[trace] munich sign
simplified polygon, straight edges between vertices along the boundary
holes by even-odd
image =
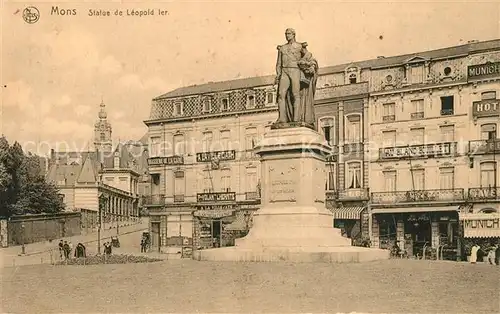
[[[469,229],[499,229],[500,227],[500,218],[485,218],[481,219],[465,219],[464,222],[464,228]]]
[[[500,100],[496,99],[494,100],[485,100],[473,102],[473,117],[477,117],[496,116],[500,115]]]
[[[236,201],[236,193],[234,192],[223,192],[219,193],[198,193],[197,196],[197,202],[219,202]]]
[[[491,77],[498,76],[500,73],[500,62],[496,62],[492,63],[488,62],[484,64],[468,66],[468,78],[471,79],[475,79]]]
[[[210,162],[213,160],[225,161],[228,160],[235,160],[236,158],[236,154],[235,150],[229,150],[227,151],[223,151],[207,152],[197,153],[196,156],[196,161],[199,162]]]
[[[168,157],[156,157],[148,158],[148,165],[150,166],[154,166],[156,165],[160,166],[165,165],[180,165],[184,164],[184,161],[183,156],[170,156]]]
[[[394,147],[384,148],[380,150],[380,159],[400,159],[416,157],[438,157],[453,156],[456,152],[456,143],[440,143],[436,144],[430,144],[418,145],[399,147]]]

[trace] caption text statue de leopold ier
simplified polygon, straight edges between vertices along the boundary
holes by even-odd
[[[313,129],[315,128],[314,97],[318,75],[318,63],[307,49],[307,43],[297,43],[295,37],[295,31],[289,27],[285,33],[287,43],[277,47],[278,51],[276,70],[277,75],[275,83],[278,84],[278,95],[277,99],[279,111],[279,115],[278,119],[272,128],[276,128],[305,126]]]

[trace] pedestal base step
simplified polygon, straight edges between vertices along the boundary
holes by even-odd
[[[196,251],[193,255],[195,260],[202,261],[224,261],[247,262],[270,262],[289,261],[305,263],[355,263],[389,259],[390,251],[386,250],[372,248],[356,247],[328,247],[306,248],[256,248],[256,249],[236,247],[230,247],[202,250]]]

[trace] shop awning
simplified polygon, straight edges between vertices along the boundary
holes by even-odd
[[[346,207],[332,208],[331,210],[334,216],[334,219],[343,219],[356,220],[360,219],[361,212],[366,208],[362,206],[354,206],[352,207]]]
[[[500,238],[500,213],[459,213],[459,219],[463,221],[464,231],[464,238]]]
[[[232,215],[234,211],[235,210],[197,210],[193,212],[193,216],[197,217],[206,218],[217,219],[227,217]]]
[[[372,207],[371,212],[375,214],[390,213],[415,213],[430,212],[453,211],[457,211],[459,210],[459,206],[444,206],[442,207],[405,207],[383,208],[373,208]]]

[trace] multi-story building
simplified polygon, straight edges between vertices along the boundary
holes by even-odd
[[[370,164],[369,178],[371,190],[371,238],[373,246],[390,247],[395,243],[410,255],[418,254],[422,256],[425,247],[436,249],[443,245],[452,249],[460,248],[461,229],[458,212],[471,206],[466,206],[469,195],[474,195],[476,186],[491,186],[497,174],[492,172],[496,163],[490,154],[485,155],[481,147],[490,147],[484,142],[468,142],[475,139],[493,139],[497,134],[491,133],[499,118],[481,118],[475,113],[478,123],[473,122],[473,105],[476,111],[491,104],[499,87],[498,79],[488,73],[486,80],[471,80],[470,75],[477,68],[478,73],[482,73],[481,65],[488,61],[497,61],[500,56],[500,41],[474,42],[461,46],[383,59],[378,65],[371,67],[369,112]],[[481,168],[485,173],[491,168],[486,181],[479,181]]]

